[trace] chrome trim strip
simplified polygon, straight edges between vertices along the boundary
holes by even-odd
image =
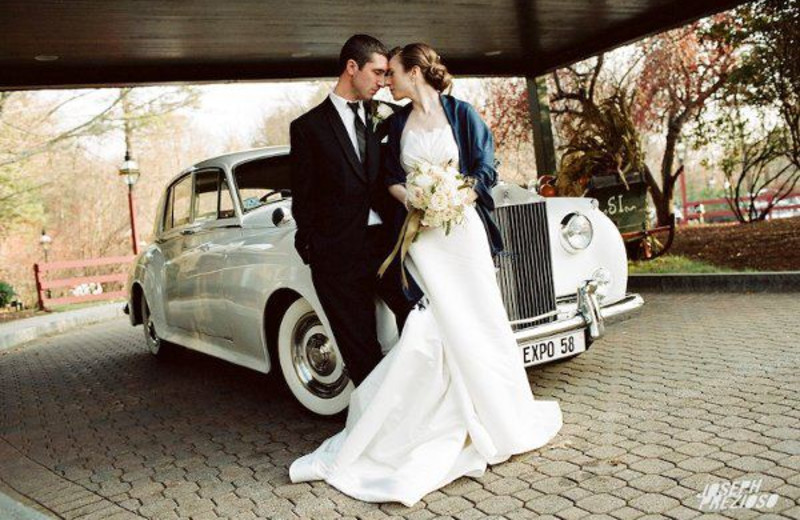
[[[559,311],[557,308],[556,310],[552,311],[529,318],[512,321],[509,323],[512,325],[516,325],[533,322],[542,319],[546,318],[551,316],[558,315]]]
[[[521,346],[543,338],[585,328],[588,324],[586,318],[580,312],[576,312],[573,316],[559,321],[547,323],[534,327],[515,331],[515,337]],[[639,294],[631,293],[615,303],[604,307],[600,307],[599,314],[607,325],[627,317],[643,307],[644,301]]]

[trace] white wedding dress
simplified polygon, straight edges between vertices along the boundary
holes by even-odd
[[[514,455],[541,447],[554,437],[563,424],[558,402],[534,400],[519,351],[505,312],[484,227],[475,209],[471,206],[464,224],[454,227],[448,236],[439,228],[425,229],[411,246],[406,260],[409,270],[426,294],[427,303],[411,311],[399,340],[362,384],[352,392],[345,429],[321,443],[317,450],[294,461],[290,468],[291,482],[324,480],[351,497],[370,502],[400,502],[410,507],[425,495],[462,476],[481,477],[488,464],[496,464]],[[431,131],[406,130],[401,141],[401,161],[407,172],[418,160],[436,163],[458,162],[458,150],[450,126]]]

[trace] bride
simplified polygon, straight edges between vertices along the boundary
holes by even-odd
[[[410,312],[399,340],[351,396],[345,429],[323,442],[315,451],[294,461],[289,470],[292,482],[323,480],[354,498],[371,502],[400,502],[410,507],[425,495],[462,476],[480,477],[488,465],[505,461],[512,455],[539,448],[553,438],[563,425],[558,402],[534,400],[515,338],[504,309],[491,255],[502,248],[500,235],[490,215],[493,205],[490,191],[496,180],[492,134],[471,105],[441,93],[449,87],[451,78],[437,53],[427,44],[416,43],[391,51],[387,83],[395,99],[409,98],[411,102],[389,119],[389,151],[385,161],[388,189],[399,201],[406,203],[405,175],[421,162],[443,164],[452,160],[463,174],[476,179],[465,221],[446,234],[442,228],[424,228],[409,250],[405,265],[425,293],[427,301]]]

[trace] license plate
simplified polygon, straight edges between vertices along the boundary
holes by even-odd
[[[539,364],[574,355],[586,350],[584,331],[580,330],[573,332],[541,339],[521,346],[521,351],[525,367]]]

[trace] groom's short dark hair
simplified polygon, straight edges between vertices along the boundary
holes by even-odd
[[[377,39],[371,36],[363,34],[357,34],[352,36],[346,41],[341,50],[339,58],[339,74],[344,73],[348,62],[351,58],[355,61],[360,69],[371,59],[373,54],[375,53],[387,56],[388,52],[384,44]]]

